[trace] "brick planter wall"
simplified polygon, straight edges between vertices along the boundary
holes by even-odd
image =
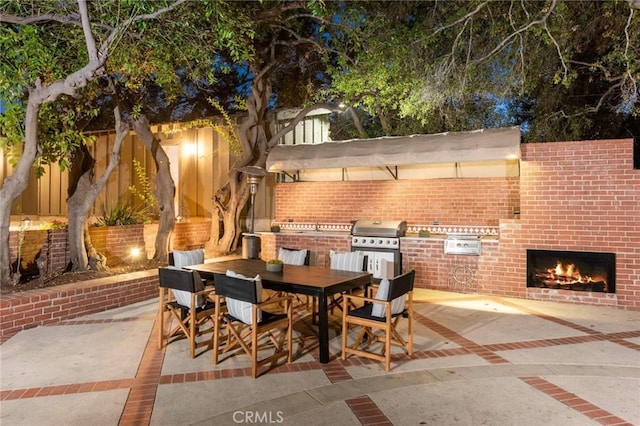
[[[36,258],[40,255],[46,267],[46,271],[59,271],[65,268],[69,260],[67,233],[66,229],[56,229],[54,230],[30,230],[24,231],[23,238],[24,238],[20,255],[20,267],[21,273],[25,276],[38,276],[38,269],[36,263]],[[10,232],[9,247],[12,270],[15,270],[15,265],[18,256],[19,232]]]
[[[98,252],[103,253],[107,258],[107,264],[111,263],[113,264],[126,263],[132,260],[130,252],[133,247],[137,248],[144,249],[145,245],[144,236],[144,225],[140,224],[138,225],[112,226],[100,227],[89,227],[89,231],[92,243]]]
[[[89,227],[92,242],[97,250],[107,256],[107,265],[127,263],[134,260],[130,256],[130,248],[137,247],[143,250],[149,260],[155,253],[155,235],[157,231],[157,223],[146,225],[135,225],[104,227]],[[66,268],[70,260],[67,229],[56,229],[54,230],[29,230],[24,232],[24,239],[20,255],[21,259],[21,270],[24,277],[38,276],[36,261],[37,256],[42,253],[48,274],[58,273]],[[210,238],[211,232],[211,220],[207,219],[176,224],[170,243],[171,249],[184,250],[195,248],[202,248]],[[11,231],[9,241],[10,257],[14,269],[18,254],[19,231]]]
[[[54,287],[3,295],[0,301],[0,343],[4,342],[19,331],[43,325],[50,325],[58,322],[131,304],[157,297],[158,293],[158,272],[155,270],[143,271]]]

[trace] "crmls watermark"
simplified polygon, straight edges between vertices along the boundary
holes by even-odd
[[[281,411],[275,411],[277,412],[269,411],[260,412],[256,411],[235,411],[233,414],[233,422],[240,424],[262,424],[283,423],[284,419],[283,412]]]

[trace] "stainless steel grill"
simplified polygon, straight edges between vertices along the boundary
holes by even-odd
[[[407,228],[407,221],[387,221],[359,220],[353,226],[351,232],[351,250],[363,252],[368,257],[368,265],[367,270],[373,274],[374,279],[378,280],[382,278],[389,278],[402,274],[402,261],[400,249],[400,237],[405,236]]]

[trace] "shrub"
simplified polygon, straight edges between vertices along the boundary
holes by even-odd
[[[122,225],[143,224],[147,222],[145,212],[134,206],[130,199],[125,200],[121,200],[109,210],[103,202],[101,215],[96,217],[96,221],[93,226],[111,226]]]

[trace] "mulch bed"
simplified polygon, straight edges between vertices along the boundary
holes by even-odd
[[[0,294],[8,294],[30,290],[59,286],[60,285],[91,280],[94,279],[144,270],[153,269],[167,264],[158,262],[148,261],[148,262],[136,265],[125,264],[109,266],[107,270],[101,271],[66,272],[42,278],[38,277],[13,285],[3,283],[0,288]]]

